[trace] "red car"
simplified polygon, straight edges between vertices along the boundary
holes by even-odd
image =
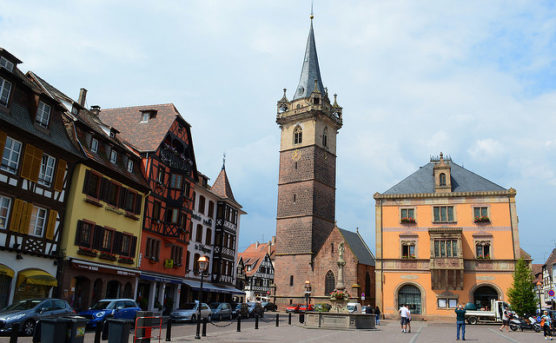
[[[302,304],[299,308],[298,312],[303,313],[307,311],[314,311],[314,306],[313,304],[309,304],[307,309],[307,305],[306,304]]]
[[[286,311],[287,313],[294,312],[296,313],[299,312],[301,306],[306,306],[302,304],[290,304],[286,309]]]

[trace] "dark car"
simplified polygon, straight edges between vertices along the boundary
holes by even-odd
[[[231,320],[232,318],[232,309],[230,304],[228,303],[212,303],[208,306],[210,306],[212,319],[221,320],[226,319]]]
[[[267,311],[276,311],[277,309],[277,305],[271,302],[262,302],[261,304],[264,310]]]
[[[264,317],[264,310],[260,303],[256,302],[248,302],[247,305],[248,305],[249,317],[253,317],[257,316],[260,318]]]
[[[33,335],[37,321],[47,318],[56,317],[74,314],[76,313],[65,300],[57,299],[29,299],[22,300],[5,308],[0,311],[0,333],[3,334],[11,333],[14,324],[19,324],[20,331],[25,335]]]
[[[134,320],[136,316],[137,311],[141,311],[141,309],[133,299],[101,299],[87,310],[79,312],[79,315],[88,319],[87,326],[90,327],[96,327],[98,323],[105,321],[107,318],[122,319],[127,319]]]
[[[332,306],[330,304],[326,303],[317,303],[314,308],[314,311],[321,312],[329,312]]]
[[[235,307],[235,308],[232,309],[232,317],[235,318],[238,316],[241,316],[241,318],[248,318],[249,316],[249,306],[245,303],[237,303]]]
[[[295,313],[299,312],[299,308],[304,305],[302,304],[292,304],[288,306],[287,305],[286,312],[288,313],[292,312]]]

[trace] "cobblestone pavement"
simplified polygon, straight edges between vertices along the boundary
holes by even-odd
[[[174,325],[172,329],[172,342],[200,342],[231,343],[295,342],[306,343],[313,342],[317,343],[366,342],[434,343],[456,342],[456,328],[454,323],[443,323],[416,321],[412,323],[412,333],[401,333],[398,322],[393,320],[383,321],[377,330],[359,330],[349,331],[314,329],[306,329],[300,326],[296,317],[292,321],[293,326],[288,325],[286,315],[280,315],[280,326],[276,328],[274,317],[266,316],[259,324],[259,330],[254,330],[254,320],[242,321],[241,332],[236,332],[236,324],[228,322],[216,322],[207,326],[207,335],[199,340],[195,340],[195,325],[191,324]],[[516,343],[521,342],[528,343],[545,341],[542,334],[533,331],[519,332],[498,332],[498,326],[488,325],[466,325],[466,341],[472,342],[500,343],[505,342]],[[94,332],[87,332],[84,343],[94,343]],[[27,343],[33,342],[30,337],[18,339],[18,342]],[[0,336],[0,342],[9,342],[9,338]],[[162,330],[162,337],[161,342],[165,341],[166,330]],[[133,342],[131,334],[129,342]],[[159,340],[152,340],[153,343]],[[227,323],[232,325],[225,326]]]

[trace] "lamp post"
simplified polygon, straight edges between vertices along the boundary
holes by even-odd
[[[539,280],[536,284],[537,288],[539,303],[539,311],[541,314],[542,316],[542,311],[541,298],[541,294],[542,282],[540,281]]]
[[[199,271],[201,275],[200,290],[198,305],[198,312],[197,321],[196,334],[195,339],[201,339],[200,334],[201,312],[202,303],[203,287],[203,278],[206,270],[208,266],[208,259],[206,256],[202,256],[197,260],[199,268]]]
[[[306,313],[309,309],[309,300],[311,292],[311,285],[309,280],[305,281],[305,289],[306,307]]]

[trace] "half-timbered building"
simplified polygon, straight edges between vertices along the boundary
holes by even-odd
[[[59,246],[65,213],[65,208],[72,169],[79,158],[79,152],[69,138],[62,116],[62,108],[58,102],[34,84],[32,77],[21,72],[18,67],[21,61],[4,49],[0,48],[0,246],[0,309],[17,300],[55,295],[52,291],[54,287],[58,286],[57,275],[61,254]]]
[[[86,89],[81,89],[78,102],[73,100],[36,75],[33,75],[35,81],[43,90],[59,101],[65,108],[64,114],[70,122],[71,136],[85,158],[74,169],[67,207],[71,209],[65,219],[65,228],[61,243],[65,256],[61,278],[62,296],[77,310],[86,309],[100,299],[121,297],[134,298],[139,273],[137,269],[138,261],[137,243],[140,239],[142,231],[142,209],[145,196],[149,189],[140,169],[141,158],[119,140],[117,131],[100,120],[98,114],[99,108],[95,106],[90,110],[85,109]]]
[[[177,307],[180,301],[180,291],[186,272],[185,255],[187,251],[187,243],[191,234],[192,184],[198,178],[191,135],[190,126],[182,117],[173,104],[108,109],[101,112],[101,119],[110,125],[120,130],[124,140],[133,147],[142,156],[142,169],[152,191],[146,200],[140,263],[141,275],[137,297],[142,307],[149,310],[158,309],[170,310]]]
[[[274,239],[266,243],[259,243],[258,241],[252,244],[244,251],[238,254],[239,262],[244,265],[245,279],[244,288],[247,301],[270,301],[271,287],[274,283],[274,269],[272,261],[272,257],[275,253],[275,244]]]

